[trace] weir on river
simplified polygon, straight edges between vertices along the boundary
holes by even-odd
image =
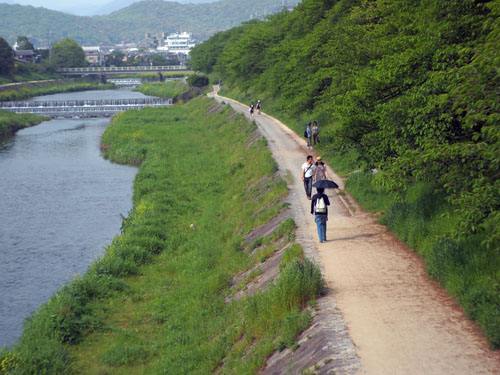
[[[45,101],[28,101],[6,102],[0,102],[0,109],[18,113],[30,113],[41,114],[55,117],[60,116],[69,116],[73,115],[80,116],[105,116],[114,114],[129,109],[140,109],[146,107],[159,107],[172,105],[172,99],[150,98],[140,98],[136,99],[113,99],[91,100],[67,100]]]

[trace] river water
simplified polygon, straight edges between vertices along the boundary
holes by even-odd
[[[109,122],[108,118],[93,119],[56,119],[20,131],[7,141],[0,142],[0,346],[15,344],[21,334],[23,321],[39,306],[50,298],[65,282],[70,281],[75,273],[84,273],[92,261],[101,254],[119,232],[122,220],[121,215],[126,216],[132,207],[133,182],[137,168],[114,164],[102,158],[99,147],[100,138]],[[51,95],[35,98],[35,100],[115,99],[142,98],[144,94],[123,90],[106,90]]]

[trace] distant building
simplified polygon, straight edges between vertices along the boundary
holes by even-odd
[[[165,51],[170,53],[185,54],[187,55],[191,49],[195,47],[195,42],[193,39],[191,34],[186,32],[180,33],[174,33],[167,36],[167,37],[160,41],[160,46],[156,49],[159,51]],[[161,36],[164,37],[164,34]]]
[[[31,50],[14,50],[15,59],[20,62],[27,63],[34,62],[38,62],[39,60],[39,56],[35,51]]]
[[[82,47],[83,50],[85,54],[85,60],[88,61],[90,65],[96,66],[100,66],[105,64],[105,61],[104,54],[99,46],[90,46],[88,47]]]

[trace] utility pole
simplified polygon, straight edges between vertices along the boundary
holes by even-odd
[[[52,32],[50,28],[49,30],[49,57],[50,65],[52,65],[52,49],[51,36]]]

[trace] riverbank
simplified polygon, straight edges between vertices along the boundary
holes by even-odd
[[[8,137],[12,135],[19,130],[28,127],[36,125],[42,122],[50,119],[49,117],[32,114],[18,114],[8,111],[0,110],[0,138],[4,137]]]
[[[13,101],[24,100],[36,96],[60,93],[93,90],[103,90],[116,88],[115,84],[109,83],[105,84],[101,84],[97,81],[93,80],[87,80],[66,79],[62,80],[46,81],[24,83],[12,85],[6,85],[2,88],[0,88],[0,101]]]
[[[297,347],[296,336],[311,323],[311,311],[305,308],[322,290],[322,281],[319,269],[309,261],[303,260],[301,247],[294,243],[295,223],[287,216],[288,206],[284,201],[287,193],[286,182],[277,173],[277,166],[263,140],[255,132],[255,126],[225,106],[206,98],[197,98],[186,104],[168,108],[127,111],[116,116],[102,138],[102,150],[114,162],[141,165],[134,184],[133,212],[123,221],[122,232],[108,248],[105,255],[91,266],[86,274],[64,287],[27,322],[21,340],[9,351],[0,351],[0,359],[8,370],[19,373],[107,373],[120,374],[157,373],[188,374],[225,373],[256,373],[265,365],[267,357],[276,350]]]

